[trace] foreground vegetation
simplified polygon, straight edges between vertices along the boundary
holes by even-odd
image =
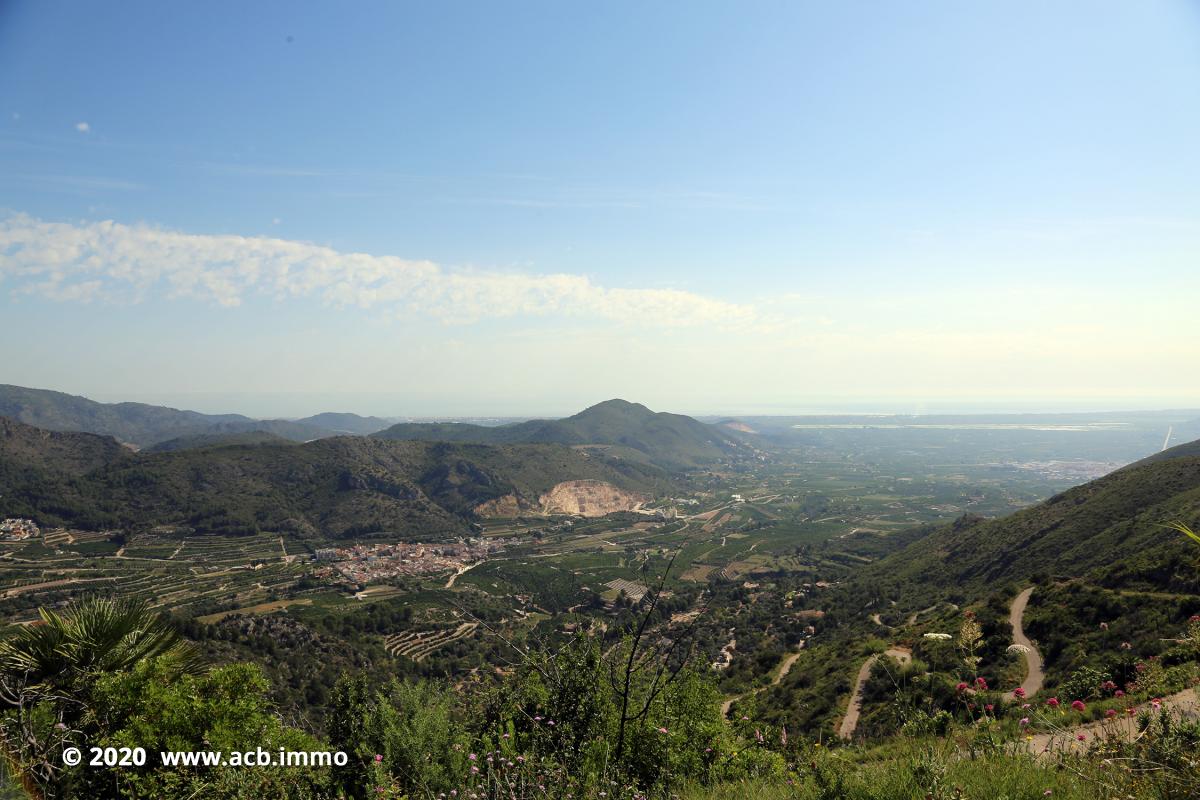
[[[821,740],[735,712],[727,722],[718,711],[720,697],[707,671],[693,669],[669,641],[648,641],[643,623],[618,647],[603,654],[596,639],[581,632],[555,652],[515,651],[513,667],[469,690],[435,681],[370,681],[361,674],[346,675],[335,687],[321,731],[286,722],[271,702],[268,682],[258,666],[236,663],[210,668],[161,618],[138,603],[92,600],[63,613],[42,611],[42,624],[22,628],[0,645],[0,724],[11,796],[58,798],[290,797],[305,798],[693,798],[938,798],[1184,798],[1198,796],[1200,724],[1179,720],[1157,693],[1194,683],[1200,648],[1200,618],[1180,641],[1193,658],[1172,676],[1158,663],[1145,666],[1123,692],[1099,673],[1068,690],[1085,698],[1074,702],[998,695],[976,676],[979,625],[965,616],[949,669],[964,680],[939,703],[917,708],[902,690],[893,701],[906,709],[902,736],[855,747]],[[161,767],[158,751],[215,750],[225,753],[257,750],[346,753],[345,764],[316,767],[280,766]],[[146,748],[146,767],[64,766],[62,753],[70,747]],[[1047,753],[1029,745],[1036,735],[1057,737]]]

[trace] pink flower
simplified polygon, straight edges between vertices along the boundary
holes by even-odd
[[[986,691],[988,687],[987,680],[983,677],[978,677],[975,679],[975,683],[978,689],[982,691]]]
[[[984,708],[985,708],[986,711],[990,713],[990,712],[994,711],[994,704],[986,704]]]
[[[1071,707],[1075,710],[1079,712],[1084,711],[1086,707],[1083,701],[1077,699],[1071,703]]]
[[[1125,696],[1125,692],[1122,690],[1118,689],[1114,692],[1114,696],[1118,698],[1123,697]]]
[[[469,760],[473,761],[477,760],[477,754],[473,753],[470,753],[468,757],[469,757]]]
[[[668,729],[665,727],[659,727],[657,731],[661,734],[668,734]]]
[[[1150,701],[1151,705],[1155,710],[1159,710],[1162,706],[1162,702],[1161,698],[1154,698]]]
[[[1020,719],[1019,724],[1020,727],[1026,727],[1030,724],[1030,720],[1028,717],[1024,717]]]
[[[1053,708],[1059,707],[1059,699],[1052,697],[1046,701],[1047,705]]]
[[[473,774],[478,774],[479,772],[479,768],[475,766],[471,766],[469,771]]]
[[[1015,698],[1022,699],[1026,697],[1026,692],[1022,687],[1018,687],[1012,691]]]
[[[1086,735],[1082,733],[1081,733],[1076,736],[1077,740],[1082,742],[1087,740],[1086,739]]]
[[[1114,709],[1109,709],[1105,712],[1105,716],[1110,719],[1117,715],[1117,711]]]
[[[970,686],[965,682],[959,682],[956,686],[956,692],[960,693],[966,690]]]
[[[380,754],[375,754],[374,756],[374,760],[377,764],[378,763],[382,762],[383,758],[384,757]]]
[[[1126,708],[1127,715],[1130,716],[1134,716],[1136,713],[1136,707],[1130,707]]]

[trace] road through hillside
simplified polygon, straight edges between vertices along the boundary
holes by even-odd
[[[850,739],[857,727],[862,705],[862,696],[865,685],[870,676],[871,669],[879,657],[879,653],[871,656],[862,664],[857,677],[854,689],[838,731],[839,736],[844,739]],[[911,660],[911,651],[907,648],[896,647],[888,649],[883,654],[896,660],[902,665]]]
[[[1029,649],[1025,654],[1027,668],[1027,675],[1021,686],[1026,696],[1031,697],[1037,693],[1042,688],[1044,680],[1043,661],[1040,653],[1032,642],[1025,634],[1023,628],[1023,616],[1034,587],[1030,587],[1019,593],[1014,599],[1010,608],[1010,615],[1009,620],[1012,628],[1014,643]]]

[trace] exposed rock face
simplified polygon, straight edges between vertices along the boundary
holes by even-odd
[[[483,517],[515,517],[527,510],[516,494],[510,493],[477,505],[474,509],[475,515]]]
[[[635,510],[645,502],[645,498],[635,493],[624,490],[604,481],[594,480],[578,480],[559,483],[540,497],[542,513],[561,513],[591,517],[598,517],[613,512]]]

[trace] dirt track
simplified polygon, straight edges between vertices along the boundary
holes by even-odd
[[[1030,639],[1025,634],[1022,626],[1024,613],[1033,590],[1033,586],[1024,590],[1015,597],[1010,608],[1010,614],[1009,619],[1013,632],[1014,643],[1022,645],[1030,650],[1025,655],[1027,667],[1027,675],[1021,686],[1027,697],[1032,697],[1042,688],[1044,681],[1043,661],[1040,653]]]
[[[870,656],[862,665],[857,676],[854,690],[847,706],[846,713],[839,726],[838,735],[844,739],[850,739],[857,727],[862,705],[862,695],[866,682],[870,676],[871,668],[879,658],[879,654]],[[911,651],[907,648],[896,647],[887,649],[883,654],[896,660],[901,664],[907,664],[911,659]]]

